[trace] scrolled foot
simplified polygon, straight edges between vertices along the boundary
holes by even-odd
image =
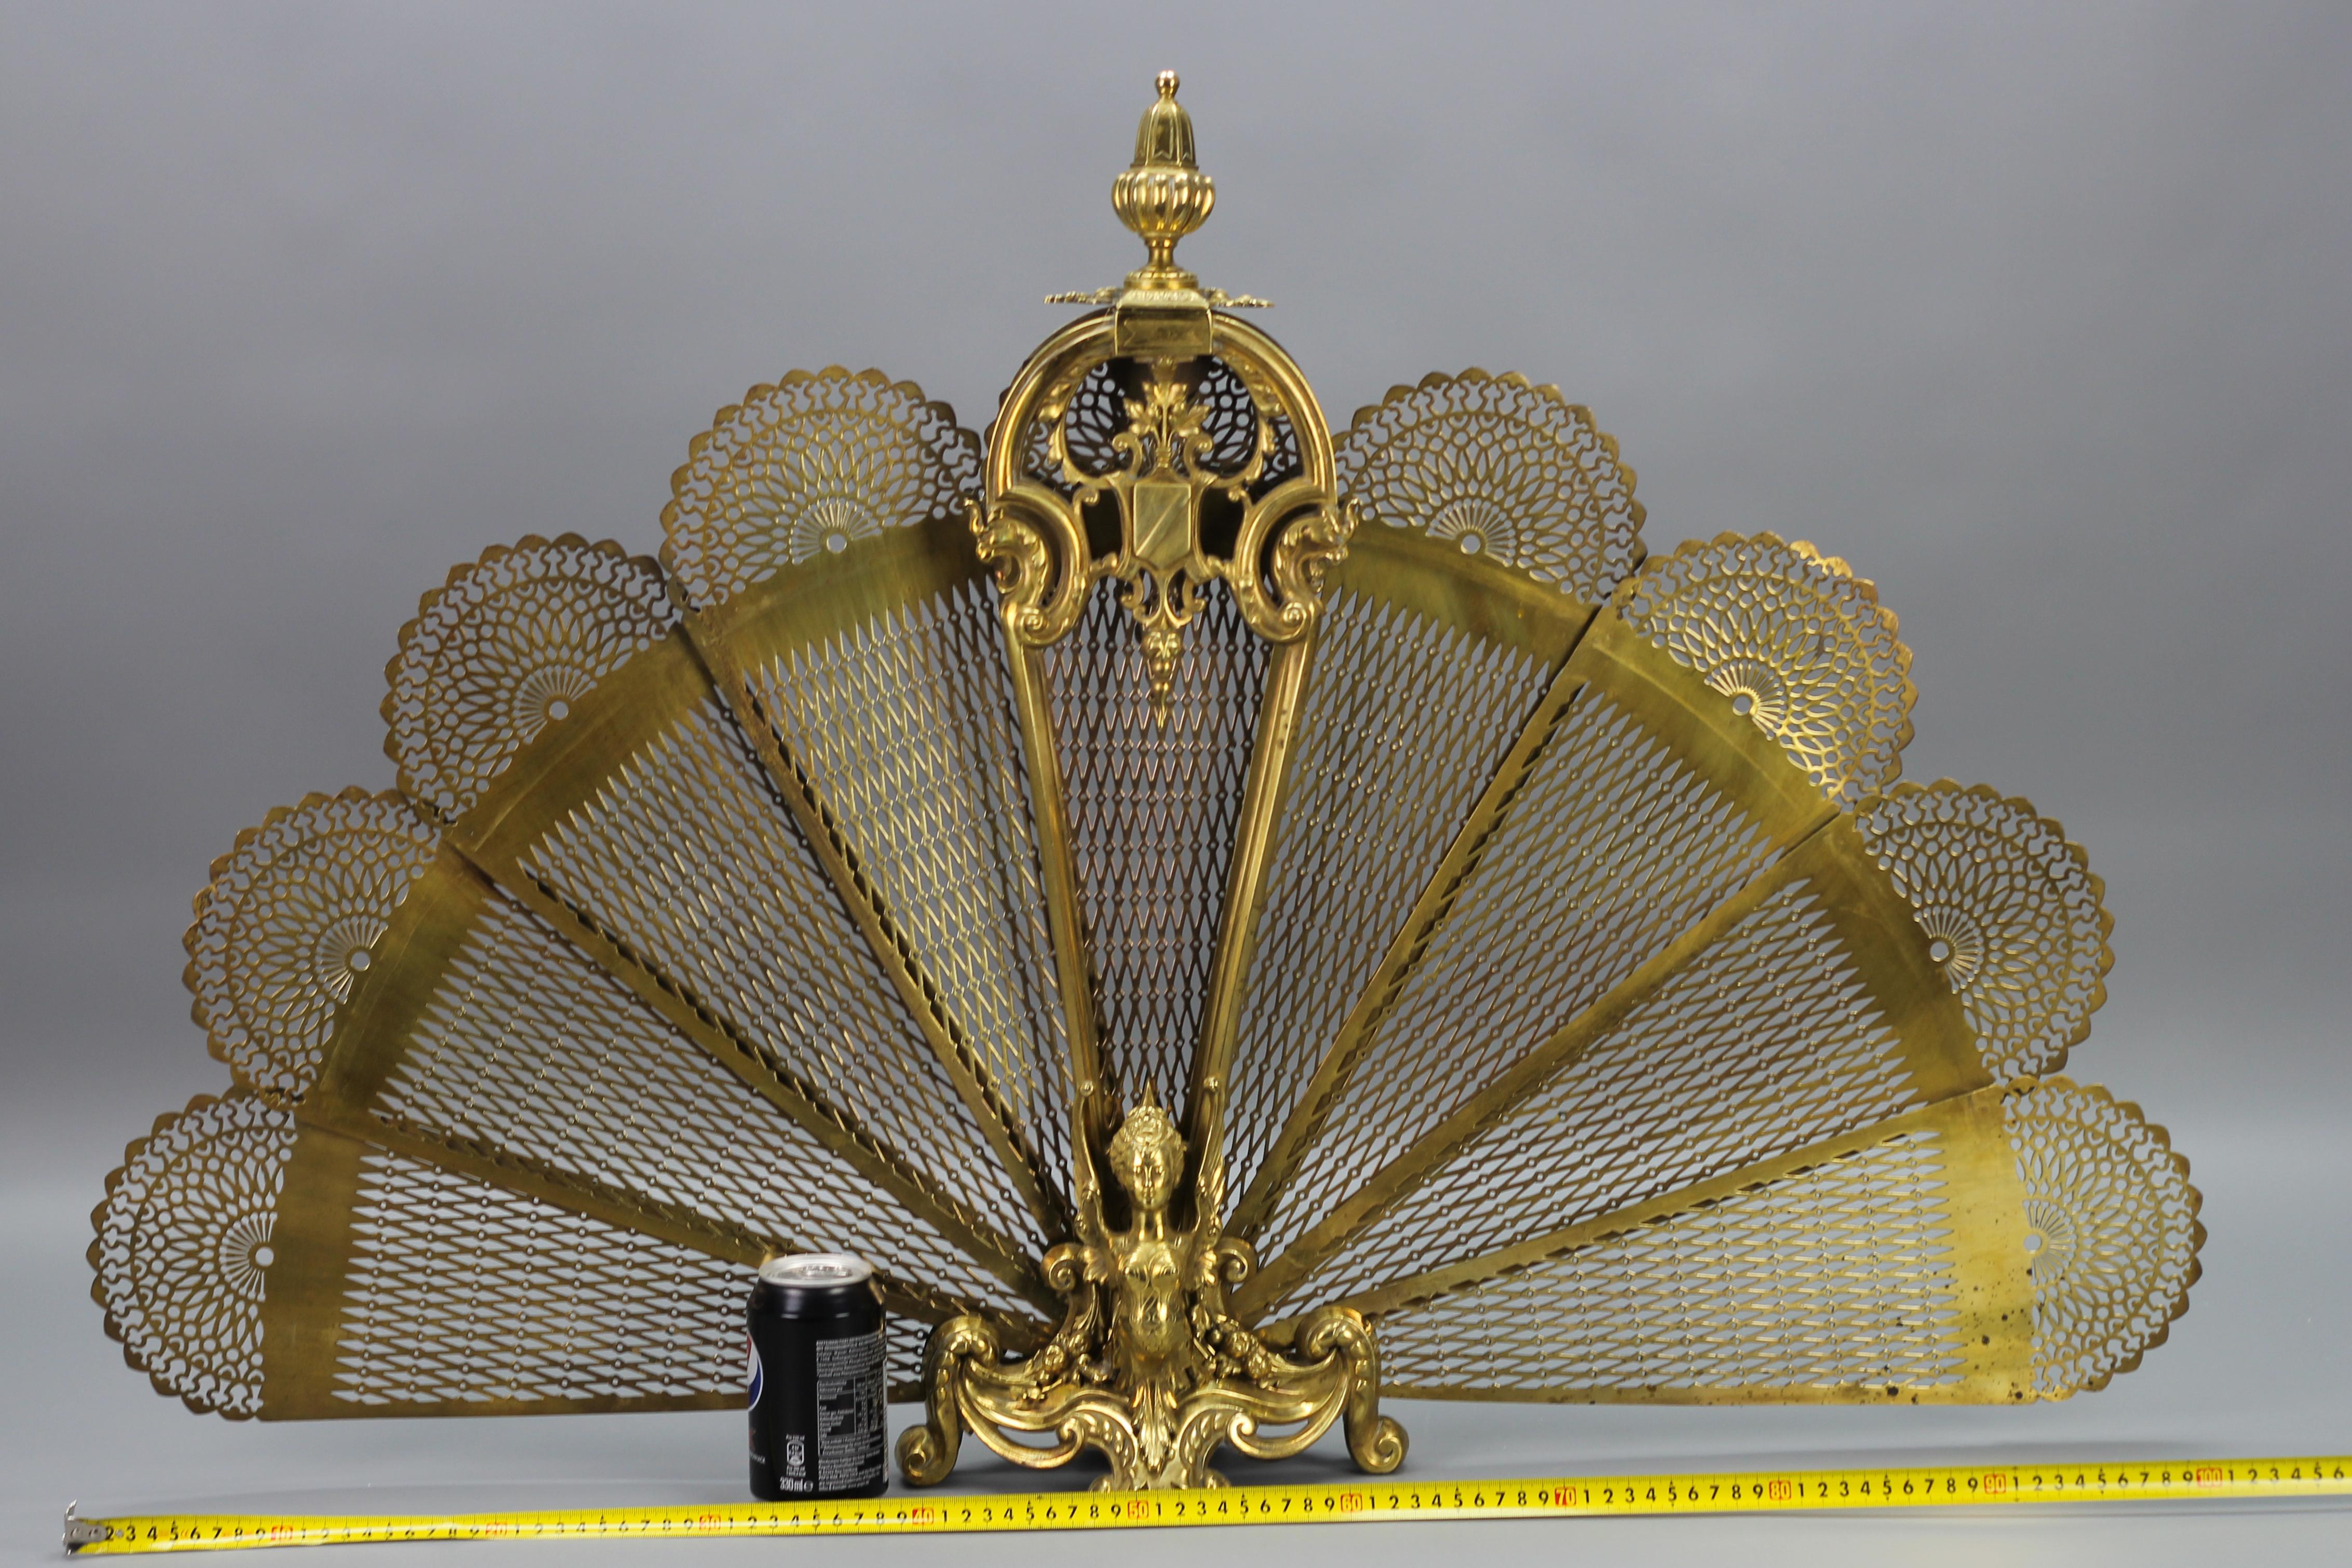
[[[960,1434],[952,1433],[943,1439],[928,1420],[923,1424],[903,1430],[896,1447],[896,1461],[903,1478],[910,1485],[921,1487],[934,1486],[945,1480],[954,1468],[960,1445]]]
[[[952,1318],[936,1326],[926,1342],[923,1380],[926,1400],[925,1422],[902,1433],[895,1452],[900,1473],[910,1486],[929,1486],[940,1484],[952,1472],[960,1451],[962,1426],[960,1389],[967,1360],[976,1359],[988,1365],[997,1360],[999,1342],[995,1330],[982,1319],[968,1315]]]
[[[1400,1468],[1409,1449],[1409,1436],[1400,1423],[1391,1417],[1381,1415],[1371,1421],[1367,1429],[1360,1429],[1351,1409],[1346,1426],[1346,1437],[1351,1457],[1361,1470],[1373,1475],[1389,1475]]]
[[[1348,1369],[1343,1426],[1350,1455],[1360,1469],[1378,1476],[1391,1473],[1402,1464],[1410,1441],[1401,1424],[1379,1412],[1381,1373],[1376,1336],[1368,1322],[1354,1310],[1333,1306],[1310,1312],[1301,1322],[1297,1344],[1302,1353],[1316,1356],[1337,1353]]]

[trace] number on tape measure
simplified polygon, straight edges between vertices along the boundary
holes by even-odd
[[[121,1554],[399,1541],[1047,1531],[1496,1517],[1528,1518],[1662,1513],[2050,1504],[2068,1502],[2352,1495],[2352,1456],[2339,1457],[2128,1461],[2077,1466],[1963,1466],[1883,1469],[1240,1487],[1208,1491],[1119,1494],[1061,1493],[692,1508],[426,1516],[67,1516],[65,1543],[76,1554]]]

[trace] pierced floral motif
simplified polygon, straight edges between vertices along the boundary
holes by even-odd
[[[690,461],[673,474],[674,500],[664,512],[664,562],[690,605],[709,610],[788,564],[842,551],[884,530],[961,513],[979,482],[980,446],[944,404],[928,402],[913,383],[891,383],[877,370],[854,374],[835,366],[816,374],[794,371],[776,385],[754,386],[741,404],[719,410],[711,430],[693,438]]]
[[[448,820],[465,812],[518,752],[550,723],[562,721],[603,676],[667,634],[677,617],[659,568],[652,560],[628,557],[618,545],[566,534],[552,542],[528,536],[513,547],[493,546],[478,563],[453,569],[446,585],[425,595],[387,668],[385,752],[398,763],[400,786],[415,800]]]
[[[262,1310],[272,1264],[275,1207],[295,1138],[293,1118],[247,1092],[196,1098],[181,1112],[159,1117],[150,1136],[131,1142],[91,1218],[96,1236],[87,1253],[96,1276],[90,1294],[106,1311],[106,1332],[122,1344],[128,1364],[148,1373],[158,1392],[181,1398],[192,1410],[244,1419],[259,1411],[262,1393]]]
[[[1246,487],[1249,497],[1259,497],[1302,472],[1295,428],[1278,411],[1262,414],[1244,380],[1223,361],[1211,361],[1192,395],[1203,411],[1202,428],[1209,439],[1202,466],[1218,474],[1234,474],[1249,467],[1256,458],[1260,417],[1270,425],[1271,436],[1265,460]],[[1064,437],[1069,467],[1082,476],[1101,479],[1118,471],[1128,460],[1116,445],[1129,425],[1129,397],[1109,362],[1091,366],[1072,393],[1058,429]],[[1030,424],[1024,467],[1027,478],[1067,496],[1078,488],[1051,447],[1055,426],[1040,419]]]
[[[1616,593],[1615,607],[1627,624],[1731,700],[1734,709],[1775,738],[1828,799],[1848,806],[1893,782],[1912,731],[1909,712],[1916,692],[1909,678],[1910,652],[1898,639],[1896,617],[1879,605],[1874,584],[1853,577],[1845,562],[1764,533],[1687,543],[1667,558],[1651,561]]]
[[[2023,801],[2005,800],[1985,785],[1965,789],[1946,780],[1929,787],[1902,785],[1857,810],[1855,823],[1880,867],[1912,904],[1935,959],[1962,1002],[1987,1068],[1995,1080],[2055,1071],[2089,1032],[2092,1014],[2105,1000],[2104,976],[2113,961],[2107,940],[2113,921],[2102,905],[2103,884],[2057,824],[2040,817]]]
[[[1555,386],[1532,386],[1517,373],[1496,377],[1473,369],[1454,377],[1433,374],[1414,387],[1394,387],[1381,405],[1362,409],[1335,448],[1341,493],[1360,502],[1366,517],[1395,528],[1419,530],[1469,554],[1491,556],[1588,604],[1600,605],[1642,558],[1643,505],[1633,498],[1635,474],[1619,461],[1617,441],[1598,430],[1588,409],[1567,403]]]
[[[2205,1236],[2186,1160],[2173,1152],[2162,1129],[2147,1124],[2136,1106],[2116,1101],[2103,1089],[2054,1078],[2023,1088],[2004,1102],[2007,1125],[2025,1194],[2026,1241],[2034,1297],[2034,1387],[2043,1398],[2103,1388],[2115,1374],[2135,1369],[2147,1350],[2163,1342],[2200,1272],[2196,1255]]]
[[[275,1104],[298,1103],[313,1081],[338,1009],[373,961],[372,951],[406,890],[436,852],[437,834],[404,796],[393,791],[373,796],[354,787],[336,796],[310,795],[294,808],[277,808],[215,862],[184,942],[190,956],[184,981],[194,996],[193,1016],[206,1030],[212,1055],[229,1064],[238,1079]]]

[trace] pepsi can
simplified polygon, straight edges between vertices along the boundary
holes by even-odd
[[[748,1376],[751,1490],[762,1500],[872,1497],[885,1491],[887,1437],[883,1306],[870,1265],[846,1255],[813,1254],[771,1258],[761,1266],[751,1294],[748,1315]]]

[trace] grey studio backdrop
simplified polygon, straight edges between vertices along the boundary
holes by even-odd
[[[419,594],[491,542],[571,531],[653,549],[670,472],[716,407],[793,366],[879,365],[984,423],[1003,380],[1059,319],[1042,293],[1111,282],[1136,259],[1106,200],[1157,67],[1180,68],[1219,206],[1184,254],[1210,283],[1276,300],[1265,322],[1307,365],[1333,419],[1429,370],[1518,369],[1591,405],[1638,470],[1651,543],[1767,528],[1847,556],[1899,613],[1921,691],[1906,775],[1989,781],[2063,820],[2107,880],[2119,963],[2077,1073],[2143,1103],[2192,1158],[2211,1235],[2190,1311],[2142,1368],[2101,1394],[2025,1410],[1739,1410],[1403,1406],[1418,1476],[2014,1456],[2352,1448],[2352,1368],[2338,1325],[2352,1191],[2347,681],[2352,660],[2352,11],[2340,6],[1502,7],[1066,8],[8,5],[0,16],[0,1217],[5,1345],[0,1552],[47,1558],[64,1503],[446,1508],[741,1496],[740,1418],[728,1415],[273,1426],[191,1416],[123,1366],[86,1293],[87,1214],[125,1142],[192,1094],[225,1085],[178,988],[188,900],[238,829],[311,789],[385,785],[380,670]],[[2323,1510],[1450,1526],[1121,1538],[1139,1560],[1276,1549],[1312,1560],[1528,1550],[1660,1561],[2190,1561],[2342,1557],[2352,1513]],[[838,1543],[838,1562],[1078,1561],[1105,1543],[1070,1537]],[[733,1562],[786,1547],[689,1542],[668,1554]]]

